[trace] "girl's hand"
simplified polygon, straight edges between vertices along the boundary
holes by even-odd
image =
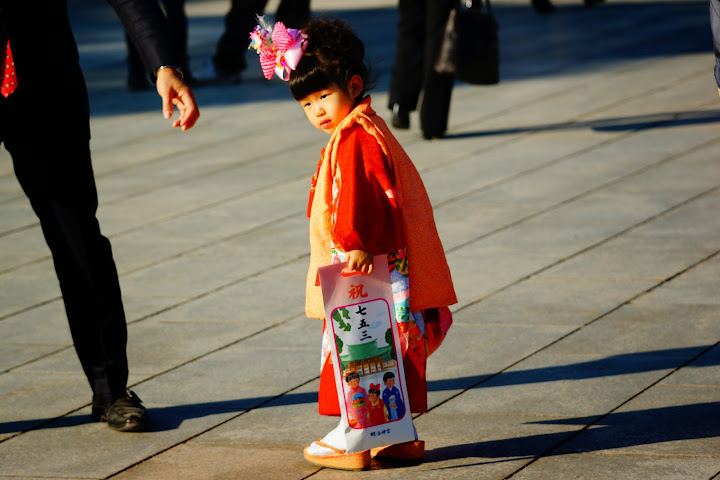
[[[370,253],[360,250],[355,250],[347,252],[348,264],[347,271],[354,272],[361,272],[365,274],[371,274],[374,266],[373,257]]]

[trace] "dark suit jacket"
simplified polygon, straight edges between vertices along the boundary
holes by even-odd
[[[78,51],[68,18],[67,0],[43,0],[39,2],[28,0],[0,0],[1,15],[13,54],[18,82],[18,101],[22,100],[25,110],[34,116],[41,137],[44,127],[63,130],[67,133],[80,131],[89,133],[88,123],[89,113],[86,86],[80,69]],[[165,18],[156,0],[107,0],[117,13],[131,38],[138,48],[148,70],[152,72],[162,65],[178,65],[169,45]]]

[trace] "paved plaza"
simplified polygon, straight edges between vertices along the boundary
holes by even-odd
[[[252,51],[242,84],[197,88],[202,117],[190,132],[175,131],[162,117],[155,92],[131,93],[125,89],[125,46],[120,24],[105,2],[70,0],[70,11],[90,92],[93,159],[100,199],[99,220],[115,251],[129,327],[130,385],[150,410],[152,430],[141,434],[118,433],[90,420],[90,391],[74,351],[51,258],[38,223],[15,178],[9,154],[0,150],[0,480],[57,479],[177,480],[273,479],[692,480],[720,479],[720,99],[715,85],[707,0],[615,0],[587,9],[580,0],[558,0],[553,15],[537,15],[526,0],[497,0],[492,4],[501,27],[501,84],[494,86],[456,85],[446,140],[422,140],[416,112],[410,130],[395,132],[421,172],[432,201],[458,295],[453,326],[442,347],[429,359],[429,411],[414,420],[427,449],[424,464],[406,467],[379,462],[360,474],[322,469],[304,462],[302,448],[335,426],[337,419],[317,415],[321,323],[304,317],[304,289],[309,253],[306,209],[310,180],[328,136],[312,128],[282,81],[265,82]],[[395,0],[313,0],[313,10],[346,18],[365,41],[378,79],[372,103],[384,118],[398,19]],[[191,64],[200,77],[221,33],[228,0],[188,0]]]

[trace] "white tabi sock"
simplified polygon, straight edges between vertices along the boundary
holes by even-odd
[[[334,447],[340,450],[346,450],[345,427],[341,419],[338,426],[327,434],[321,441],[326,444]],[[317,455],[319,456],[337,454],[337,452],[318,445],[315,441],[307,448],[307,452],[312,455]]]

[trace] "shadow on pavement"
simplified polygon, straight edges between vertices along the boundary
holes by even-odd
[[[720,408],[720,401],[613,413],[602,417],[580,417],[536,422],[532,424],[593,425],[580,431],[568,431],[456,445],[428,450],[426,456],[425,463],[444,461],[454,459],[480,458],[501,459],[500,462],[576,453],[583,453],[668,442],[715,437],[720,436],[720,416],[716,415]],[[467,466],[494,463],[499,461],[483,461],[451,468],[462,468]]]
[[[704,111],[672,112],[623,117],[619,117],[587,121],[569,122],[502,129],[478,131],[447,135],[445,139],[459,139],[473,137],[481,137],[499,135],[508,135],[535,132],[589,129],[602,132],[611,132],[654,129],[669,128],[716,123],[720,122],[720,111],[716,110]]]
[[[568,380],[576,380],[605,377],[655,371],[672,370],[681,366],[690,359],[701,356],[695,361],[683,368],[694,368],[720,365],[720,356],[706,354],[717,346],[708,345],[695,347],[650,351],[616,355],[597,360],[566,365],[523,370],[512,370],[490,375],[480,375],[440,380],[428,381],[429,391],[442,391],[472,388],[488,388],[517,385],[523,385]]]
[[[708,354],[716,345],[703,346],[653,351],[617,355],[593,361],[557,366],[431,381],[427,382],[429,391],[465,390],[471,388],[489,388],[501,386],[519,385],[568,380],[577,380],[630,374],[653,371],[673,370],[692,360],[685,368],[695,368],[720,365],[720,350]],[[163,431],[176,429],[186,420],[226,412],[242,412],[253,409],[317,403],[317,392],[305,393],[289,393],[282,395],[190,404],[150,409],[153,431]],[[38,429],[71,427],[89,422],[89,415],[70,415],[63,417],[26,420],[0,423],[0,434],[9,434]],[[516,439],[518,450],[522,452],[527,449],[524,442],[535,443],[530,436],[525,439]],[[718,433],[720,417],[715,416],[714,423],[707,421],[713,436]],[[561,421],[573,424],[586,424],[592,422],[593,417]],[[558,433],[553,435],[561,438],[569,433]],[[518,453],[512,456],[525,455],[527,453]],[[484,442],[480,444],[484,448],[488,447]]]

